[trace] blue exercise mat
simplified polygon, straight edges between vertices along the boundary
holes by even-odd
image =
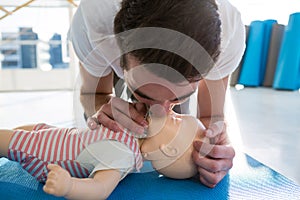
[[[151,200],[164,199],[170,200],[189,199],[201,200],[247,199],[261,199],[300,200],[300,186],[294,183],[288,179],[269,168],[263,165],[250,157],[243,154],[235,158],[235,163],[229,174],[213,189],[208,188],[200,184],[197,179],[179,180],[174,180],[160,176],[157,172],[153,171],[149,163],[146,163],[143,169],[144,173],[134,173],[127,176],[118,186],[108,199],[110,200],[127,200],[132,199],[136,200],[143,199]],[[63,199],[45,194],[42,190],[43,185],[39,183],[25,171],[21,168],[19,164],[2,158],[0,161],[0,198],[5,200],[9,199],[40,200]]]
[[[290,15],[288,24],[286,27],[283,37],[283,39],[280,51],[274,78],[273,87],[277,89],[296,90],[300,88],[300,12],[298,13],[294,13]]]

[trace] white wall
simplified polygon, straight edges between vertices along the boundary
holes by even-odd
[[[288,23],[288,19],[290,14],[296,12],[300,12],[300,0],[228,0],[239,9],[241,13],[244,23],[248,25],[249,24],[254,20],[259,20],[274,19],[278,21],[278,23],[286,25]]]

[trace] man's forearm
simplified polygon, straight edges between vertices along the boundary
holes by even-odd
[[[210,124],[214,123],[215,122],[222,121],[226,121],[224,116],[220,116],[222,115],[218,116],[204,116],[199,118],[199,119],[203,124],[206,128],[208,128]]]
[[[107,76],[101,77],[96,77],[87,72],[83,65],[80,62],[80,73],[82,81],[82,84],[80,90],[80,100],[84,110],[86,118],[87,117],[91,116],[97,111],[98,111],[101,106],[109,101],[113,92],[113,72],[109,73]]]
[[[101,107],[101,106],[105,104],[111,99],[112,95],[113,94],[99,94],[85,93],[81,93],[80,96],[80,100],[83,107],[84,111],[86,117],[89,117],[96,113]]]
[[[197,116],[207,128],[210,123],[212,123],[224,120],[224,106],[226,93],[228,82],[228,77],[226,77],[221,80],[212,81],[208,80],[204,80],[200,81],[198,91],[198,111]]]

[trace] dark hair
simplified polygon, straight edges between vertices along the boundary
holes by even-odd
[[[159,27],[173,30],[184,34],[190,37],[201,45],[209,55],[211,61],[215,62],[217,59],[219,54],[221,25],[218,12],[218,8],[214,0],[123,0],[121,4],[121,9],[117,14],[114,21],[114,31],[116,35],[122,32],[138,28],[149,27]],[[137,50],[134,50],[128,53],[135,57],[141,64],[152,63],[159,63],[170,67],[178,72],[191,82],[200,80],[213,67],[213,63],[203,63],[201,69],[195,67],[189,62],[180,56],[172,52],[160,49],[148,48],[141,49],[137,48]],[[125,44],[124,39],[116,37],[122,52],[129,41]],[[126,53],[121,56],[121,66],[126,69]],[[166,72],[165,78],[171,81],[176,81]],[[154,73],[160,76],[163,76],[161,71],[153,70]],[[199,60],[200,58],[194,58]]]

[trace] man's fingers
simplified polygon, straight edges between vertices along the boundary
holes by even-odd
[[[133,104],[136,109],[139,113],[147,113],[148,109],[147,107],[144,103],[138,102]]]
[[[203,142],[199,140],[195,140],[197,141],[194,141],[193,145],[199,157],[208,156],[215,159],[231,159],[235,156],[235,152],[233,148],[231,146],[225,145],[220,145],[208,144]]]
[[[98,122],[104,126],[116,132],[122,132],[124,131],[124,127],[116,121],[115,120],[110,118],[107,114],[103,112],[99,112],[98,116],[97,117]]]
[[[203,176],[199,176],[201,177],[199,178],[201,183],[206,186],[210,188],[214,188],[216,185],[209,183]]]
[[[131,105],[129,107],[129,115],[132,120],[142,126],[147,126],[148,124],[147,119],[146,121],[145,116],[146,112],[139,112],[136,107],[137,106]]]
[[[112,118],[115,119],[119,119],[117,118],[120,112],[122,113],[130,119],[142,126],[147,126],[148,123],[147,122],[144,118],[145,115],[147,110],[146,109],[144,105],[140,103],[132,104],[129,103],[121,99],[117,98],[113,98],[111,101],[112,106],[111,111],[112,109]],[[119,121],[119,123],[123,122],[124,121]],[[127,126],[124,123],[125,127]],[[130,127],[126,127],[129,128],[130,130]]]
[[[208,129],[205,130],[205,135],[206,137],[213,138],[217,136],[221,133],[226,129],[226,125],[224,121],[218,121],[216,122],[215,122],[209,125]]]
[[[231,160],[229,159],[220,159],[216,160],[205,157],[199,157],[194,151],[192,155],[194,161],[197,166],[206,170],[213,173],[220,171],[227,171],[232,168],[233,165]]]
[[[107,114],[103,112],[99,112],[97,118],[100,124],[116,132],[123,132],[125,131],[125,127],[129,130],[139,135],[140,135],[144,134],[145,130],[146,129],[142,126],[133,121],[124,114],[122,112],[116,111],[114,117],[116,118],[112,119],[111,119]]]
[[[118,124],[121,124],[122,122],[122,126],[125,127],[131,131],[140,135],[144,133],[145,132],[145,128],[134,121],[126,115],[123,113],[118,111],[114,113],[114,118],[116,122],[117,120]]]
[[[202,168],[198,168],[199,175],[200,177],[200,181],[205,185],[212,188],[216,186],[224,177],[227,173],[227,171],[221,171],[213,173],[206,170]]]
[[[96,129],[98,124],[99,124],[98,121],[99,120],[95,117],[88,117],[87,122],[88,127],[92,130]]]
[[[210,151],[211,152],[215,145],[214,144],[210,144],[206,142],[204,142],[200,140],[195,140],[193,143],[194,148],[198,151],[195,151],[199,154],[197,155],[203,157],[208,156],[209,156]]]
[[[143,135],[148,126],[148,123],[144,116],[147,110],[146,106],[144,104],[140,103],[131,104],[119,98],[112,98],[108,104],[103,105],[99,111],[94,115],[87,120],[88,127],[93,130],[96,129],[99,124],[101,124],[110,129],[114,131],[125,131],[125,128],[139,135]]]

